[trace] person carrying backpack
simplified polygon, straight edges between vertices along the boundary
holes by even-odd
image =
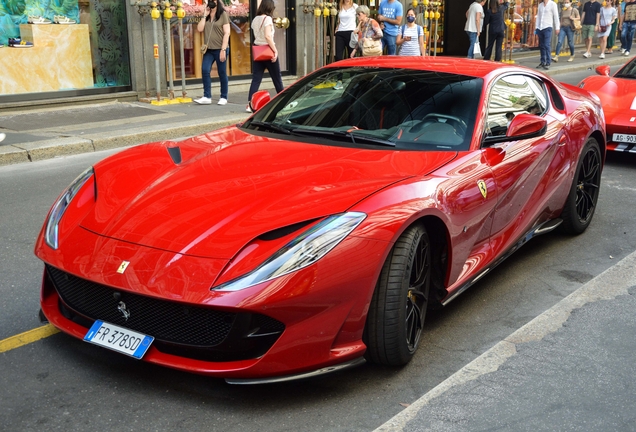
[[[406,17],[407,23],[401,27],[397,37],[396,44],[400,46],[399,55],[404,56],[426,56],[426,51],[424,45],[424,32],[421,26],[415,24],[415,17],[416,17],[414,8],[410,8],[407,10]]]

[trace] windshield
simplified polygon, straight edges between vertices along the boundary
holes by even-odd
[[[614,76],[614,77],[621,78],[636,79],[636,61],[632,60],[620,69]]]
[[[313,141],[345,143],[349,145],[372,146],[389,146],[397,149],[467,151],[471,140],[482,87],[482,79],[460,75],[421,70],[351,67],[347,68],[326,68],[309,75],[287,89],[273,101],[260,110],[243,125],[245,129],[292,136],[296,139],[309,136]],[[342,86],[335,84],[342,81]]]

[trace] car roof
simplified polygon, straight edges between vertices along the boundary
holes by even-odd
[[[502,72],[506,69],[512,71],[521,71],[526,69],[497,62],[454,57],[447,57],[443,56],[437,57],[381,56],[365,57],[344,60],[330,64],[326,67],[338,67],[361,66],[374,67],[397,68],[431,70],[441,72],[471,76],[484,78],[495,71]]]

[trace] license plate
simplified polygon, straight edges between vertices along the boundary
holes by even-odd
[[[155,338],[109,323],[97,320],[89,330],[84,338],[85,341],[131,356],[137,359],[141,359],[148,349]]]
[[[636,135],[630,134],[622,134],[614,133],[612,137],[612,141],[617,142],[632,143],[636,143]]]

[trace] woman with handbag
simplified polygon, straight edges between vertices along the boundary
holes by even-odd
[[[615,9],[610,2],[604,2],[600,12],[599,25],[599,30],[597,34],[598,40],[600,47],[601,54],[599,56],[600,60],[605,58],[605,52],[607,44],[607,39],[611,31],[612,25],[617,17],[617,13]]]
[[[358,42],[356,46],[352,51],[350,56],[351,58],[355,57],[357,51],[361,51],[363,56],[375,56],[382,55],[382,43],[381,41],[383,33],[377,21],[369,17],[370,12],[367,6],[362,5],[357,8],[356,11],[359,23],[355,31],[358,33]]]
[[[194,100],[195,103],[208,105],[211,104],[211,78],[210,74],[213,63],[216,62],[221,87],[220,98],[217,105],[226,105],[228,96],[228,86],[227,63],[228,50],[230,34],[230,21],[228,15],[224,10],[222,1],[218,0],[209,0],[204,12],[204,18],[200,20],[197,26],[197,31],[204,34],[204,38],[205,44],[200,48],[203,54],[202,65],[202,77],[204,93],[203,97]]]
[[[275,7],[274,0],[262,0],[257,10],[257,15],[252,21],[251,27],[254,34],[254,45],[252,46],[253,60],[253,74],[248,97],[248,104],[246,108],[246,112],[253,112],[250,105],[253,94],[257,92],[260,86],[265,69],[269,72],[277,93],[280,93],[284,89],[278,56],[278,52],[274,42],[274,26],[272,17]]]
[[[579,11],[571,6],[570,1],[566,1],[563,5],[563,8],[561,12],[561,30],[558,36],[558,40],[555,51],[555,55],[552,59],[552,61],[557,62],[566,36],[571,55],[567,62],[573,62],[575,53],[574,38],[575,24],[577,20],[580,25],[580,18]]]

